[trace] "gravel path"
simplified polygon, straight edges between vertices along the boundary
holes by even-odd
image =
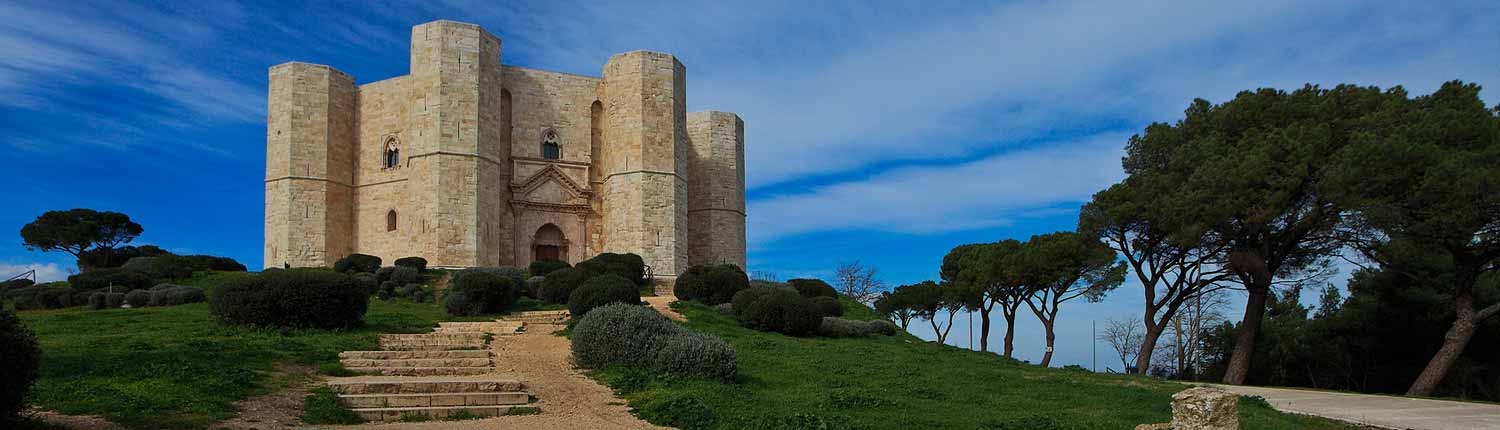
[[[571,430],[575,429],[604,430],[661,429],[632,416],[624,401],[615,396],[610,389],[589,379],[572,366],[568,339],[552,334],[563,327],[558,325],[528,325],[526,333],[516,335],[496,336],[490,345],[494,352],[497,377],[520,380],[526,383],[530,392],[539,399],[532,406],[540,408],[541,414],[503,417],[461,421],[441,421],[418,423],[387,423],[338,427],[354,429],[492,429],[507,428],[537,430]]]
[[[1407,430],[1500,429],[1500,405],[1353,393],[1226,385],[1210,385],[1241,395],[1252,395],[1264,397],[1272,406],[1281,411],[1318,416],[1383,428]]]

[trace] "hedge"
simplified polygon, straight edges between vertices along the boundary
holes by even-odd
[[[373,273],[381,268],[382,260],[378,257],[364,254],[356,253],[342,258],[336,261],[334,265],[334,271],[341,273],[345,273],[353,271]]]
[[[726,381],[731,381],[735,378],[737,370],[737,358],[735,350],[721,339],[710,335],[684,331],[684,333],[664,339],[652,354],[649,368],[656,372],[695,375]]]
[[[895,335],[899,329],[894,323],[884,320],[858,321],[832,317],[824,317],[816,331],[819,336],[830,337],[863,337],[877,334],[888,336]]]
[[[427,260],[421,257],[404,257],[402,258],[398,258],[393,264],[399,267],[407,267],[415,269],[419,272],[425,272],[427,268]]]
[[[836,291],[832,286],[821,280],[817,279],[800,278],[788,280],[787,284],[794,288],[797,292],[805,297],[824,297],[837,298],[838,296]]]
[[[749,279],[745,272],[736,265],[730,264],[704,266],[694,266],[690,268],[676,280],[674,287],[674,295],[681,300],[697,301],[710,306],[730,302],[736,293],[749,287]]]
[[[534,276],[546,276],[551,273],[558,270],[572,267],[568,262],[556,259],[542,259],[531,262],[528,268],[528,272]]]
[[[109,269],[98,269],[69,276],[68,283],[72,288],[80,290],[93,290],[106,289],[113,286],[114,291],[122,293],[136,289],[146,289],[156,284],[156,280],[147,274],[121,268],[111,268]]]
[[[503,270],[496,268],[475,268],[461,271],[454,275],[445,294],[444,308],[450,315],[461,316],[469,316],[502,312],[515,301],[519,284]]]
[[[604,274],[589,279],[571,293],[568,300],[570,314],[572,318],[582,317],[595,308],[614,303],[622,303],[630,305],[640,305],[640,291],[636,285],[625,278],[611,274]]]
[[[147,290],[134,290],[125,294],[124,298],[126,304],[129,304],[133,308],[144,307],[148,305],[151,292]]]
[[[805,336],[814,332],[820,324],[822,316],[817,307],[807,298],[793,291],[778,289],[763,288],[744,290],[737,294],[732,303],[736,318],[746,327],[762,331],[775,332],[795,336]]]
[[[575,267],[596,276],[608,273],[622,277],[636,284],[641,285],[645,282],[645,265],[643,260],[639,255],[633,254],[601,253],[592,258],[579,263]]]
[[[157,307],[160,306],[175,306],[185,304],[202,302],[206,300],[205,293],[201,289],[192,287],[167,284],[162,284],[152,288],[149,293],[147,306]]]
[[[570,296],[576,288],[590,278],[589,273],[577,268],[565,268],[553,272],[545,277],[539,292],[539,298],[548,303],[557,304],[566,304]]]
[[[20,424],[20,413],[26,409],[26,396],[38,376],[38,369],[41,351],[33,333],[24,325],[16,315],[0,306],[0,424],[8,424],[2,427],[10,428],[12,424]]]
[[[331,329],[353,328],[363,324],[363,317],[368,307],[368,298],[353,277],[338,273],[319,271],[284,270],[267,272],[230,281],[210,298],[210,310],[223,323],[255,326],[304,327]]]
[[[808,299],[812,304],[819,309],[821,316],[828,317],[838,317],[843,315],[843,305],[838,299],[824,296],[819,296]]]

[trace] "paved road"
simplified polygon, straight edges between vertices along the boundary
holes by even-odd
[[[1500,429],[1500,405],[1484,404],[1387,396],[1243,386],[1212,385],[1238,394],[1261,396],[1279,410],[1318,416],[1391,429],[1410,430]]]

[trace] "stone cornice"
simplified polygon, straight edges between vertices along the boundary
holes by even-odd
[[[528,194],[535,190],[550,179],[558,182],[571,194],[576,198],[580,198],[587,199],[591,197],[592,192],[580,186],[554,165],[549,164],[545,166],[539,171],[520,183],[513,183],[511,187],[512,193],[519,193]]]

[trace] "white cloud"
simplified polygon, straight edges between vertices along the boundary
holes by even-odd
[[[24,263],[20,264],[0,263],[0,279],[7,279],[34,270],[37,282],[42,283],[66,280],[70,273],[55,263],[39,264],[41,263]]]
[[[1005,225],[1019,217],[1033,216],[1039,211],[1046,213],[1056,204],[1075,206],[1122,177],[1120,162],[1127,133],[1106,133],[1071,142],[1057,142],[1037,148],[1009,152],[957,165],[910,167],[882,173],[872,178],[818,187],[803,193],[769,197],[751,202],[748,207],[750,241],[752,246],[799,233],[845,229],[872,229],[891,232],[924,233],[952,231]]]

